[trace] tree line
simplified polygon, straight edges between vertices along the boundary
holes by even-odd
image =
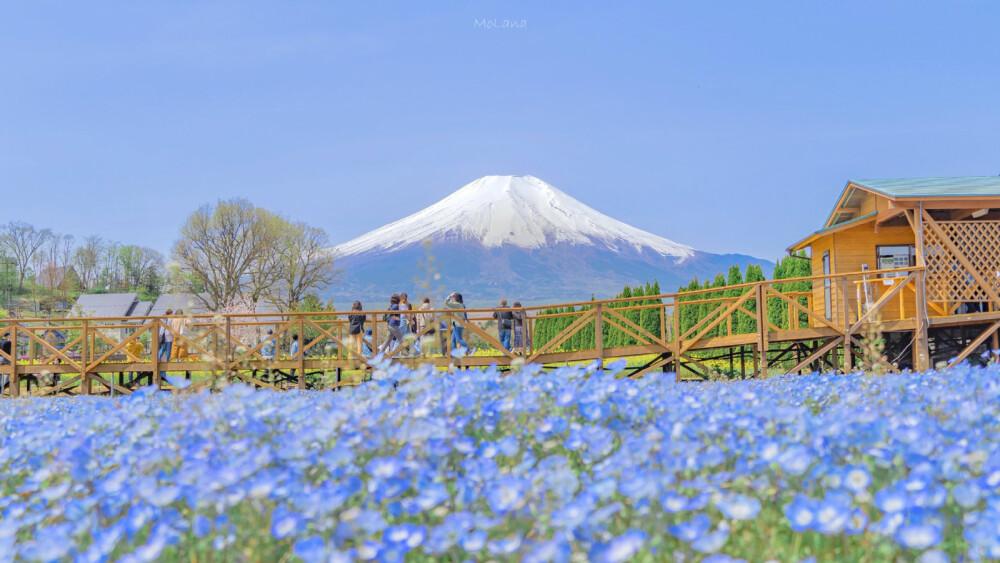
[[[710,280],[701,281],[696,278],[678,290],[679,313],[678,330],[683,334],[720,308],[726,307],[729,303],[712,300],[741,297],[747,289],[733,286],[767,280],[762,268],[758,264],[749,264],[744,270],[734,264],[725,275],[720,273]],[[666,311],[662,300],[655,297],[662,294],[658,282],[636,287],[626,287],[614,298],[623,300],[606,306],[612,309],[624,309],[619,314],[658,338],[662,338],[664,331],[672,340],[673,320],[671,311]],[[591,310],[593,306],[587,304],[575,307],[545,309],[534,324],[535,348],[540,347],[556,337],[579,318],[581,312]],[[752,298],[745,302],[743,307],[747,312],[738,311],[733,315],[731,323],[723,322],[706,333],[707,337],[753,333],[757,331],[756,300]],[[803,253],[784,257],[777,262],[772,276],[774,280],[811,276],[811,264]],[[563,351],[592,349],[596,344],[594,323],[590,322],[557,348]],[[602,332],[604,346],[608,348],[640,344],[634,336],[605,320]],[[779,328],[789,328],[788,303],[779,298],[768,298],[767,309],[769,322]],[[811,281],[793,281],[785,283],[776,283],[773,287],[780,292],[809,292],[812,288]],[[803,312],[795,317],[802,327],[808,320]],[[795,298],[804,308],[808,302],[805,296]],[[683,296],[696,291],[701,293]]]
[[[287,219],[240,198],[202,206],[187,218],[172,249],[169,261],[157,250],[140,245],[119,243],[92,236],[81,239],[16,220],[0,226],[0,288],[9,302],[27,295],[37,304],[45,297],[60,296],[64,300],[82,293],[137,292],[143,300],[151,300],[165,292],[185,292],[195,294],[211,310],[254,310],[262,303],[269,303],[282,310],[295,310],[308,301],[317,301],[314,293],[327,287],[333,280],[333,257],[327,252],[328,238],[322,229]]]
[[[637,307],[634,309],[621,311],[620,315],[654,335],[660,337],[662,300],[649,297],[662,294],[658,281],[641,286],[631,287],[627,286],[614,298],[624,300],[607,306],[612,309],[626,309],[630,307]],[[592,305],[566,307],[545,309],[536,321],[534,327],[534,345],[536,349],[541,347],[561,333],[578,319],[581,313],[592,309]],[[596,344],[596,325],[591,321],[557,348],[565,351],[569,350],[592,349]],[[638,342],[632,335],[609,322],[604,322],[601,327],[604,346],[610,348],[637,344]]]

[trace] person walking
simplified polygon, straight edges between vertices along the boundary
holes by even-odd
[[[416,325],[416,334],[425,334],[430,343],[437,331],[434,325],[434,315],[429,312],[432,308],[430,299],[425,296],[419,308],[420,312],[415,315]],[[418,352],[430,352],[430,350],[422,351],[421,337],[417,339]]]
[[[289,350],[289,356],[291,360],[297,360],[299,355],[300,347],[299,335],[294,333],[293,333],[291,337],[291,342]],[[290,369],[290,377],[295,379],[296,373],[296,369]]]
[[[453,309],[460,312],[456,314],[463,320],[468,322],[468,316],[465,310],[464,300],[462,294],[454,291],[446,300],[445,304],[446,308]],[[456,322],[452,322],[452,340],[451,344],[453,349],[459,348],[468,349],[468,346],[463,337],[463,331],[464,327]]]
[[[400,320],[401,343],[407,346],[407,355],[411,354],[410,345],[407,336],[415,332],[415,328],[412,324],[414,320],[414,315],[410,313],[405,313],[402,311],[411,311],[412,307],[408,300],[408,294],[404,292],[400,294],[399,310],[401,311]]]
[[[510,351],[511,347],[511,334],[513,318],[513,314],[508,307],[508,303],[506,299],[501,299],[498,310],[493,312],[493,317],[497,322],[498,336],[502,346],[505,350]]]
[[[271,364],[275,358],[276,352],[276,343],[274,338],[272,329],[267,329],[263,344],[260,349],[260,353],[263,360],[267,363],[264,369],[264,380],[270,382],[271,380]]]
[[[186,336],[188,323],[181,308],[174,312],[175,317],[169,322],[173,333],[174,342],[171,355],[174,360],[183,361],[188,356],[188,348],[186,340]]]
[[[385,354],[399,346],[402,338],[402,333],[400,327],[400,317],[399,312],[400,295],[394,294],[390,297],[389,312],[384,315],[384,319],[387,324],[389,334],[385,342],[379,349],[379,353]]]
[[[352,305],[352,313],[348,317],[349,336],[351,342],[350,346],[354,349],[348,352],[353,352],[359,358],[363,356],[362,344],[365,332],[364,327],[366,319],[365,314],[360,313],[363,309],[361,301],[354,301]]]
[[[170,329],[173,319],[172,320],[173,310],[168,308],[164,314],[164,318],[161,322],[158,333],[159,335],[159,345],[157,355],[158,362],[166,362],[170,361],[173,347],[174,338],[174,334]],[[161,370],[159,375],[162,379],[166,374],[166,370]]]
[[[527,316],[522,304],[516,301],[513,303],[512,322],[512,338],[513,336],[512,348],[515,352],[524,353],[527,349],[527,343],[526,322]]]

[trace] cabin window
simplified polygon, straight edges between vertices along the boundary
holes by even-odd
[[[876,260],[877,268],[881,270],[914,267],[916,264],[914,245],[888,245],[884,246],[876,246]],[[896,273],[884,274],[884,277],[906,276],[906,272],[898,272]]]
[[[832,317],[832,310],[831,295],[832,283],[831,278],[825,277],[823,281],[825,314],[825,318],[829,321]],[[822,267],[824,276],[829,276],[831,273],[831,268],[830,255],[829,251],[825,251],[822,256]]]

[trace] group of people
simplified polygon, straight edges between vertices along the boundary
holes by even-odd
[[[515,301],[512,306],[508,306],[508,300],[502,299],[499,304],[499,310],[493,313],[493,317],[497,320],[498,336],[502,346],[509,351],[524,351],[527,342],[525,328],[527,316],[521,303]]]
[[[372,342],[372,329],[366,327],[368,320],[360,301],[353,302],[348,321],[351,352],[359,357],[369,355],[374,351],[383,354],[393,352],[401,348],[402,355],[414,355],[422,352],[422,347],[436,340],[442,352],[448,348],[448,322],[435,313],[430,298],[425,297],[417,308],[412,305],[406,292],[392,295],[383,317],[387,330],[385,340],[380,344]],[[527,316],[520,302],[514,302],[511,307],[506,300],[501,300],[499,306],[502,310],[494,312],[493,316],[497,323],[497,335],[502,346],[509,351],[526,350],[528,340],[525,328]],[[463,321],[468,321],[468,315],[462,294],[454,291],[445,299],[444,308]],[[465,338],[464,325],[456,320],[451,322],[451,349],[468,351],[469,346]]]

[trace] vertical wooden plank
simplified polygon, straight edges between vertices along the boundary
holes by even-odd
[[[17,366],[18,354],[17,346],[18,340],[18,325],[15,321],[11,326],[10,330],[11,344],[10,383],[12,397],[19,397],[20,393],[20,386],[19,375]],[[31,344],[29,339],[29,346]]]
[[[603,328],[603,307],[600,302],[596,304],[595,311],[595,344],[598,357],[599,369],[604,370],[604,351]]]
[[[445,358],[451,358],[453,345],[452,347],[453,329],[454,325],[452,315],[449,313],[445,315],[446,323],[446,349]]]
[[[659,332],[658,336],[664,341],[668,341],[666,333],[666,319],[665,306],[661,300],[659,308]]]
[[[298,316],[298,331],[299,345],[297,354],[298,356],[299,372],[298,370],[297,385],[299,390],[305,390],[305,361],[304,344],[305,340],[304,323],[304,318],[300,313]]]
[[[927,297],[926,288],[926,270],[916,271],[915,290],[915,326],[913,343],[912,360],[914,367],[917,371],[925,371],[930,369],[928,330]],[[918,267],[926,267],[925,253],[923,208],[921,204],[919,213],[907,212],[913,214],[910,223],[914,232],[916,261]]]
[[[758,376],[764,378],[768,377],[768,366],[767,351],[769,342],[769,338],[767,308],[767,301],[765,297],[764,283],[758,283],[755,288],[757,305],[756,309],[757,319],[759,367]]]
[[[673,298],[672,317],[672,323],[673,331],[672,338],[674,346],[673,354],[674,356],[674,367],[676,378],[679,379],[681,374],[681,369],[680,352],[682,345],[680,326],[681,315],[680,314],[680,302],[679,297],[675,295]]]
[[[232,341],[232,334],[231,317],[227,315],[225,318],[225,346],[226,350],[225,355],[225,374],[229,374],[233,369],[233,357],[234,347]]]
[[[81,326],[82,336],[81,341],[81,349],[80,360],[82,368],[81,371],[81,390],[82,394],[87,395],[91,394],[91,381],[90,376],[87,370],[90,360],[89,355],[91,334],[88,321],[83,319]]]
[[[152,376],[154,384],[158,389],[160,385],[160,361],[159,357],[160,353],[160,319],[157,318],[152,321],[151,328],[151,347],[152,369]]]
[[[838,278],[836,281],[840,283],[843,303],[843,328],[844,332],[843,343],[843,372],[848,373],[853,370],[853,363],[851,337],[851,328],[850,309],[848,295],[848,290],[849,280],[846,278]]]

